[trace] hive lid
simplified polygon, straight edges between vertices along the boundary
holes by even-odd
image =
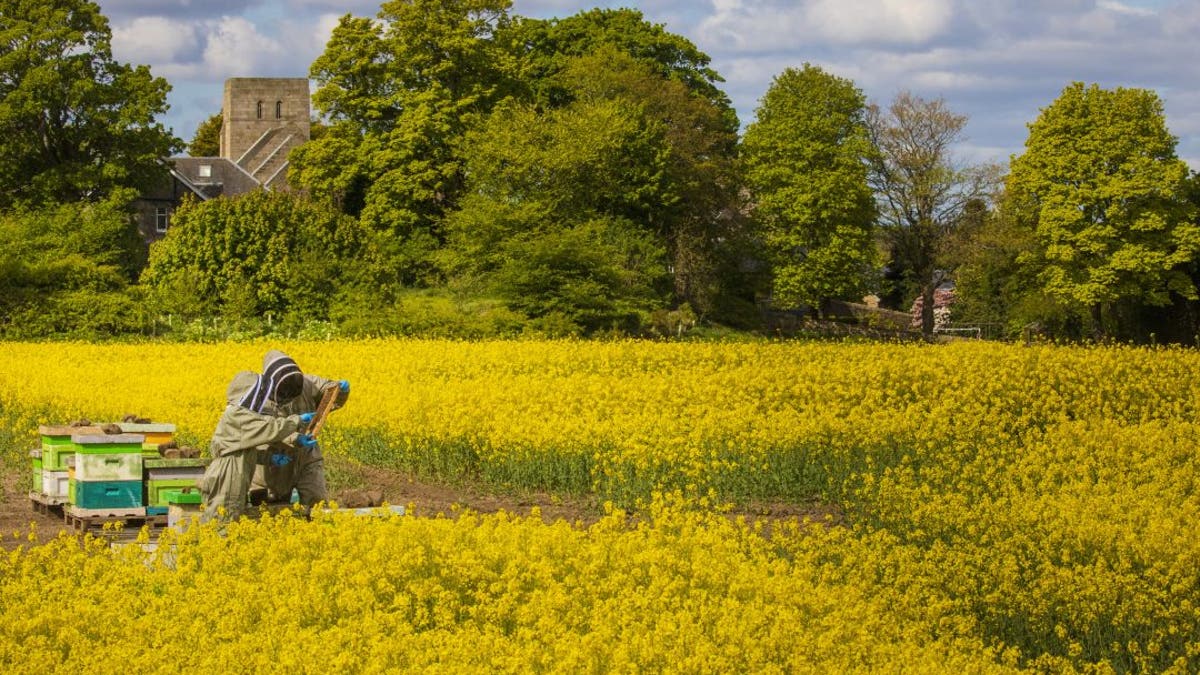
[[[126,434],[72,434],[71,437],[72,442],[83,445],[92,444],[139,444],[143,443],[145,438],[143,434]]]
[[[173,424],[163,423],[123,423],[118,423],[118,425],[124,433],[174,433],[177,427]]]
[[[169,468],[192,467],[205,467],[212,461],[208,458],[155,458],[151,459],[147,458],[142,461],[145,468]]]
[[[38,434],[45,436],[71,436],[77,434],[103,434],[101,427],[95,425],[87,426],[51,425],[40,425],[38,428]]]

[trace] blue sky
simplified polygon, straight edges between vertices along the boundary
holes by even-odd
[[[514,0],[512,13],[535,18],[562,17],[595,7],[633,7],[669,31],[688,38],[710,57],[744,125],[752,121],[759,101],[779,72],[808,62],[854,81],[874,103],[886,104],[902,89],[927,98],[943,97],[951,109],[970,117],[959,156],[966,162],[1005,162],[1023,149],[1028,124],[1072,81],[1152,89],[1162,98],[1170,131],[1179,138],[1178,154],[1200,171],[1200,17],[1200,0],[644,0],[640,2],[603,2],[576,0]],[[375,16],[380,0],[97,0],[112,26],[114,56],[125,63],[146,64],[172,84],[171,109],[163,120],[179,137],[190,141],[199,123],[220,109],[224,79],[231,77],[304,77],[340,15]]]

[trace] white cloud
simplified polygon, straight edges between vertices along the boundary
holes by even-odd
[[[799,45],[815,43],[847,46],[867,44],[918,45],[930,41],[948,29],[954,16],[954,0],[859,0],[853,3],[842,0],[805,0],[799,4],[776,0],[711,0],[714,11],[699,24],[698,32],[707,43],[729,45],[738,51],[768,51],[794,48]]]
[[[135,19],[127,24],[114,26],[112,30],[112,44],[115,58],[123,62],[134,63],[169,64],[185,58],[196,50],[199,43],[196,26],[188,22],[178,21],[156,16],[150,16]]]
[[[1155,11],[1149,8],[1135,7],[1111,0],[1099,0],[1096,5],[1103,10],[1118,13],[1139,16],[1151,16],[1155,15]]]
[[[807,28],[815,31],[827,41],[836,44],[886,43],[915,45],[925,43],[941,34],[948,27],[953,14],[952,0],[862,0],[858,2],[846,2],[842,0],[814,0],[807,5],[804,19]]]
[[[215,78],[250,76],[275,73],[279,70],[279,62],[287,56],[287,52],[280,42],[259,32],[254,24],[242,17],[224,17],[209,26],[210,30],[203,52],[203,60],[206,71]],[[306,74],[308,65],[306,61],[297,68]]]

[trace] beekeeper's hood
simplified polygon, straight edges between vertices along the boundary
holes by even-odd
[[[303,383],[302,373],[295,361],[280,351],[270,350],[264,358],[263,371],[253,386],[240,401],[239,405],[255,412],[262,413],[268,401],[284,403],[301,394]]]

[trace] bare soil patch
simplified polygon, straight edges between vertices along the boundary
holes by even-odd
[[[327,458],[331,499],[347,506],[366,490],[390,504],[405,506],[410,514],[419,517],[442,517],[455,518],[465,513],[494,514],[502,511],[521,516],[529,516],[536,507],[542,520],[547,523],[562,521],[581,527],[589,526],[604,516],[603,502],[593,497],[565,496],[542,492],[511,493],[495,491],[481,485],[457,484],[427,480],[402,472]],[[9,469],[0,472],[0,548],[7,550],[30,543],[31,526],[35,543],[46,543],[68,530],[61,517],[36,512],[28,493],[28,481],[21,472]],[[730,518],[742,517],[751,522],[762,520],[769,525],[784,520],[805,520],[833,525],[845,525],[845,517],[835,504],[796,504],[780,502],[761,502],[741,506],[728,514]]]

